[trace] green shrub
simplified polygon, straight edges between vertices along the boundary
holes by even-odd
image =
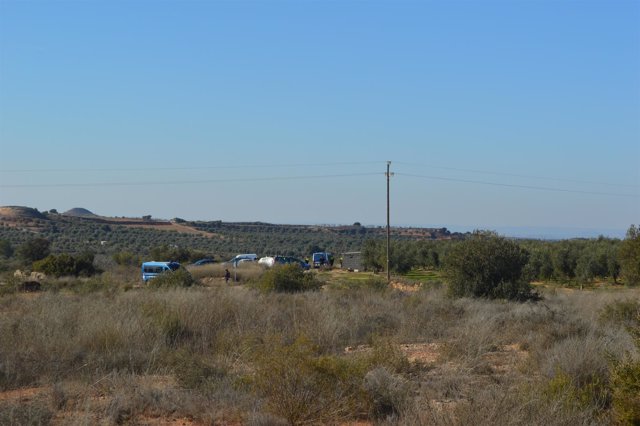
[[[0,239],[0,258],[9,258],[13,256],[14,250],[10,242],[10,241],[4,239]]]
[[[322,356],[308,340],[300,338],[289,345],[270,344],[263,349],[256,360],[255,388],[258,393],[266,398],[266,408],[272,413],[282,417],[291,425],[307,423],[332,423],[364,410],[363,395],[360,390],[362,374],[353,362],[333,356]]]
[[[619,248],[618,257],[622,275],[625,279],[628,285],[635,286],[640,284],[640,226],[638,227],[632,225],[627,232],[625,240],[621,244]]]
[[[166,272],[148,281],[148,286],[154,288],[165,288],[188,287],[193,286],[196,282],[190,273],[185,268],[180,268],[175,271]]]
[[[283,344],[277,339],[268,340],[266,344],[256,351],[254,385],[256,392],[266,398],[268,411],[284,418],[291,425],[312,423],[325,424],[335,424],[350,418],[361,417],[371,412],[376,418],[388,415],[397,415],[407,404],[410,393],[410,386],[400,374],[408,372],[410,367],[408,360],[393,342],[386,340],[376,341],[368,350],[347,356],[321,353],[320,349],[304,337],[299,337],[293,343]]]
[[[621,424],[628,425],[640,425],[640,361],[635,361],[627,360],[626,362],[618,363],[612,370],[611,382],[613,411],[615,419]]]
[[[50,241],[44,238],[35,238],[30,240],[19,246],[16,252],[19,258],[23,260],[27,264],[43,259],[49,255],[50,251]]]
[[[55,277],[68,276],[90,276],[96,273],[97,271],[93,264],[94,254],[87,252],[75,257],[65,253],[57,255],[49,255],[45,258],[33,263],[33,269]]]
[[[640,360],[627,355],[623,358],[613,363],[611,370],[611,383],[613,414],[618,423],[626,425],[640,425]],[[601,315],[603,319],[612,320],[625,326],[633,337],[636,347],[640,350],[640,302],[630,300],[612,303],[606,306]]]
[[[528,259],[528,253],[516,243],[491,232],[482,232],[476,231],[471,237],[455,246],[448,254],[446,260],[446,273],[449,279],[451,295],[458,297],[474,297],[503,298],[513,300],[526,300],[534,297],[529,283],[524,280],[523,271]]]
[[[120,265],[127,265],[129,266],[134,265],[139,265],[141,262],[140,257],[128,251],[118,252],[113,254],[112,257],[115,262]]]
[[[557,401],[564,405],[567,409],[571,407],[576,407],[582,410],[594,409],[599,410],[603,408],[607,408],[610,402],[610,397],[608,385],[595,376],[591,381],[581,384],[577,384],[570,375],[563,372],[558,372],[555,376],[548,381],[543,391],[543,395],[550,401]]]
[[[321,286],[321,284],[312,273],[306,273],[297,265],[291,264],[289,265],[276,266],[265,272],[259,280],[258,287],[264,291],[270,291],[291,293],[314,290],[318,290]]]
[[[59,255],[49,255],[44,259],[34,262],[33,266],[33,270],[45,273],[45,274],[57,277],[75,275],[75,261],[72,256],[63,253]]]

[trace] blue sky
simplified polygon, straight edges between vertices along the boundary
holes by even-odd
[[[255,220],[278,223],[382,224],[386,221],[385,167],[391,161],[392,224],[501,229],[512,227],[574,229],[577,237],[589,229],[617,236],[640,219],[640,7],[639,1],[164,1],[0,1],[0,205],[26,205],[44,210],[83,207],[102,215],[236,221]]]

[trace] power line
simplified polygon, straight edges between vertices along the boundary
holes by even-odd
[[[585,184],[594,184],[606,186],[623,187],[638,188],[640,185],[605,182],[588,181],[584,180],[562,178],[547,176],[542,176],[523,174],[504,172],[500,172],[472,169],[468,169],[444,166],[438,166],[426,164],[406,162],[394,162],[397,164],[437,169],[484,174],[502,176],[518,177],[554,181],[560,181]]]
[[[218,179],[196,180],[170,181],[150,181],[128,182],[109,182],[87,183],[68,183],[46,184],[0,184],[0,188],[57,188],[70,187],[106,187],[129,186],[166,185],[210,184],[219,183],[269,181],[304,180],[314,179],[337,178],[367,176],[380,175],[380,172],[370,172],[368,173],[334,174],[317,175],[295,176],[277,176],[254,178],[232,178]]]
[[[640,198],[640,194],[628,194],[604,192],[576,190],[563,188],[557,188],[537,186],[512,184],[492,182],[464,179],[450,178],[435,176],[420,175],[403,173],[396,173],[396,175],[418,178],[465,183],[469,183],[494,186],[529,189],[547,191],[573,193],[577,193],[595,195],[599,195],[614,196],[636,198]]]
[[[294,167],[319,167],[381,164],[387,162],[379,161],[346,161],[340,162],[297,163],[281,164],[256,164],[234,165],[187,166],[175,167],[147,167],[125,168],[62,168],[40,169],[0,169],[0,173],[25,173],[48,172],[123,172],[172,171],[214,170],[287,168]],[[592,181],[533,175],[504,172],[431,165],[430,164],[398,161],[396,164],[445,170],[501,176],[517,177],[551,181],[559,181],[585,184],[632,188],[640,188],[640,185]],[[97,186],[117,186],[153,184],[163,184],[154,182],[147,182],[135,183],[126,182],[122,183],[108,183],[91,184]],[[603,192],[560,190],[552,188],[548,190],[556,190],[564,192],[580,192],[601,195],[620,195]],[[34,184],[36,185],[0,185],[0,187],[42,187],[46,185]],[[430,176],[434,179],[456,181],[455,178],[436,177]],[[52,184],[46,186],[78,186],[75,184]],[[185,181],[185,183],[207,183],[215,181]],[[521,185],[521,187],[531,189],[545,189],[540,187]],[[471,180],[457,179],[461,182],[478,183],[482,182]],[[495,185],[510,186],[509,184],[491,183],[485,183]],[[406,174],[406,176],[418,177],[419,175]],[[635,197],[636,195],[623,194],[622,196],[630,196]]]
[[[0,169],[0,173],[23,173],[46,172],[118,172],[141,171],[179,171],[202,170],[242,169],[269,168],[306,167],[341,166],[348,165],[363,165],[380,164],[385,163],[382,161],[354,161],[350,162],[337,162],[315,163],[301,163],[279,164],[256,164],[234,165],[191,166],[173,167],[147,167],[125,168],[63,168],[41,169]]]
[[[246,178],[232,178],[189,180],[151,181],[98,182],[90,183],[85,182],[81,183],[11,184],[0,184],[0,188],[75,188],[142,186],[175,185],[208,184],[242,182],[285,181],[357,177],[380,175],[380,172],[366,172],[362,173],[325,174],[311,175],[273,176]],[[467,179],[452,178],[440,176],[425,175],[396,172],[394,175],[425,179],[505,187],[558,192],[636,198],[640,198],[640,194],[618,193],[580,190],[552,187],[514,184]]]

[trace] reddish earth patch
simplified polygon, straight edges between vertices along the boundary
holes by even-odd
[[[11,401],[28,402],[36,398],[50,388],[46,387],[31,387],[29,388],[24,388],[0,392],[0,401]]]
[[[391,285],[394,289],[406,292],[414,292],[418,291],[421,287],[420,285],[409,285],[398,282],[391,282]]]
[[[502,346],[499,350],[487,353],[482,356],[487,361],[488,361],[494,373],[499,374],[505,374],[511,372],[527,358],[528,352],[521,350],[517,344],[513,344]]]
[[[204,423],[195,422],[193,419],[185,417],[172,419],[148,416],[138,416],[135,420],[135,424],[139,425],[172,426],[187,426],[200,425]]]
[[[411,344],[401,344],[399,347],[400,349],[410,362],[428,364],[433,364],[437,362],[440,356],[443,345],[442,343],[413,343]],[[345,348],[345,354],[366,353],[372,350],[372,347],[368,345],[357,345],[359,346]]]
[[[417,362],[425,364],[432,364],[437,362],[440,356],[443,345],[442,343],[418,343],[414,344],[404,344],[400,345],[400,348],[410,362]]]
[[[174,231],[182,233],[205,236],[211,238],[220,236],[216,234],[195,229],[189,226],[172,222],[157,222],[159,221],[146,222],[141,220],[139,221],[131,219],[119,219],[116,218],[112,219],[104,219],[100,221],[110,224],[127,226],[127,227],[151,229],[167,231]]]

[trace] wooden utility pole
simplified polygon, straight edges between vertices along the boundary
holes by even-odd
[[[387,233],[386,256],[387,283],[390,284],[390,178],[393,174],[390,171],[390,167],[391,161],[387,161],[387,170],[385,174],[387,183]]]

